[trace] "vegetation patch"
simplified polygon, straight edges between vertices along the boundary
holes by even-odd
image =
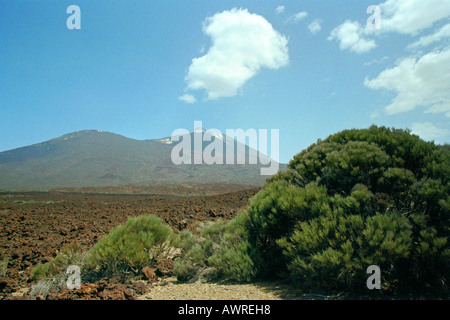
[[[87,268],[92,271],[103,276],[132,274],[136,275],[140,273],[144,267],[154,267],[159,260],[170,258],[176,254],[177,238],[170,226],[166,225],[162,219],[152,215],[144,215],[133,218],[129,218],[126,224],[118,226],[96,244],[87,254]]]
[[[319,141],[300,153],[289,163],[287,172],[283,172],[269,179],[266,187],[250,201],[248,230],[250,243],[259,253],[256,268],[260,277],[279,276],[284,270],[299,287],[312,290],[338,290],[346,292],[366,292],[367,266],[379,265],[382,275],[382,292],[391,294],[417,292],[432,292],[436,294],[447,294],[450,268],[450,205],[449,201],[450,155],[448,146],[439,146],[422,140],[406,131],[373,126],[363,130],[346,130]]]
[[[245,214],[241,214],[232,220],[227,222],[221,221],[215,223],[202,229],[197,236],[187,231],[180,232],[180,243],[182,251],[181,256],[176,260],[174,268],[174,273],[180,281],[191,282],[223,281],[244,282],[249,282],[253,280],[255,276],[254,262],[250,256],[252,250],[248,238],[246,226],[249,217]]]
[[[39,264],[32,270],[31,280],[36,282],[32,287],[30,294],[32,297],[45,296],[53,290],[59,291],[62,289],[67,287],[67,282],[69,275],[66,270],[71,266],[74,265],[80,268],[80,271],[84,271],[86,263],[86,255],[76,243],[71,243],[71,244],[64,246],[56,256],[55,258],[48,262]]]

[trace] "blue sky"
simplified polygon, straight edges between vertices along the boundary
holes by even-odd
[[[70,132],[88,129],[109,131],[136,139],[154,139],[169,136],[177,128],[193,129],[194,121],[201,120],[205,129],[280,129],[280,162],[287,162],[296,154],[317,140],[344,129],[368,127],[373,124],[410,129],[424,139],[444,143],[450,141],[450,0],[390,0],[379,2],[371,0],[264,1],[202,0],[150,0],[133,1],[95,0],[47,1],[0,0],[0,152],[48,140]],[[77,5],[81,10],[81,29],[68,30],[65,22],[71,15],[65,12],[69,5]],[[372,4],[380,7],[380,29],[368,29],[366,23],[371,15],[365,11]]]

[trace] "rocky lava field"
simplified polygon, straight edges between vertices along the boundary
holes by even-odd
[[[231,219],[248,204],[248,200],[261,188],[250,188],[221,194],[200,196],[185,195],[179,196],[172,195],[81,193],[57,192],[29,193],[0,193],[0,250],[9,260],[5,277],[0,278],[0,299],[9,299],[26,298],[33,282],[30,277],[32,270],[37,264],[49,261],[56,256],[59,250],[67,244],[76,243],[84,250],[88,250],[100,239],[115,227],[126,222],[129,217],[152,214],[160,217],[176,231],[194,228],[200,221],[214,221],[218,219]],[[98,283],[82,285],[81,289],[76,292],[66,292],[54,298],[63,299],[93,298],[108,299],[124,299],[133,298],[135,292],[144,293],[146,289],[135,283],[132,288],[113,281],[102,280]]]

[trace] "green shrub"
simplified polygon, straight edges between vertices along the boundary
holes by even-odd
[[[129,273],[138,274],[146,266],[153,266],[163,254],[171,251],[173,247],[177,245],[177,238],[172,229],[159,218],[151,215],[146,215],[133,218],[129,218],[126,224],[118,226],[96,244],[87,254],[88,261],[87,262],[88,268],[102,275],[121,275]]]
[[[450,270],[450,148],[423,141],[408,131],[373,126],[368,129],[343,131],[317,142],[295,156],[288,166],[288,170],[268,179],[265,188],[252,198],[248,210],[249,217],[248,230],[250,246],[259,253],[257,265],[258,276],[278,275],[285,270],[303,287],[353,291],[365,288],[366,268],[373,263],[381,268],[383,288],[392,293],[411,290],[427,290],[431,288],[436,292],[446,292]]]
[[[41,296],[45,297],[53,290],[59,291],[62,289],[67,287],[67,282],[69,275],[67,272],[68,266],[75,265],[80,268],[82,281],[89,279],[89,275],[85,274],[86,255],[82,251],[80,246],[76,243],[72,243],[63,247],[54,259],[44,264],[41,263],[32,269],[31,280],[35,281],[29,294],[33,297]]]
[[[378,265],[383,271],[382,284],[384,288],[390,288],[397,284],[401,270],[392,267],[404,264],[410,253],[412,244],[411,239],[411,225],[407,219],[398,214],[383,215],[379,214],[365,219],[360,215],[343,215],[336,211],[332,214],[313,219],[307,222],[302,223],[289,239],[283,239],[279,241],[290,260],[288,267],[294,279],[299,280],[303,287],[311,289],[317,287],[334,290],[343,289],[351,291],[360,291],[365,289],[366,269],[369,265]]]
[[[202,232],[202,236],[208,241],[213,242],[211,254],[207,260],[209,266],[217,269],[219,278],[228,280],[232,280],[240,282],[249,282],[255,277],[255,271],[253,261],[251,257],[252,253],[248,239],[248,235],[245,227],[248,221],[248,216],[245,214],[241,214],[227,223],[221,222],[215,224]]]
[[[245,214],[240,214],[235,218],[228,222],[217,222],[212,225],[201,230],[199,238],[186,231],[179,234],[182,251],[181,257],[176,260],[174,268],[174,273],[180,281],[186,281],[190,282],[199,281],[217,281],[222,280],[226,281],[247,282],[251,281],[256,274],[253,261],[251,257],[251,250],[246,229],[246,224],[249,217]]]
[[[257,255],[258,259],[257,268],[259,271],[260,275],[267,276],[275,275],[284,270],[286,264],[286,260],[279,245],[277,244],[277,240],[290,234],[293,232],[296,222],[312,218],[323,214],[329,209],[326,189],[317,185],[316,183],[312,183],[303,188],[299,188],[289,184],[284,181],[277,181],[270,184],[251,199],[248,210],[249,221],[247,222],[250,243],[254,249],[258,251]]]
[[[62,281],[65,275],[67,268],[71,265],[77,265],[81,270],[84,268],[86,261],[85,255],[82,251],[80,246],[76,243],[72,243],[63,247],[62,247],[60,251],[55,258],[50,261],[43,264],[41,263],[36,266],[32,271],[31,280],[38,281],[46,278],[59,279]]]

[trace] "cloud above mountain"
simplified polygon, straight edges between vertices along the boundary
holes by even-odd
[[[278,69],[287,65],[289,61],[288,44],[287,38],[274,29],[263,16],[251,13],[246,9],[235,9],[218,13],[206,19],[203,24],[203,33],[210,37],[212,44],[205,55],[193,59],[186,76],[187,90],[205,90],[207,95],[206,100],[212,100],[235,96],[248,80],[257,75],[261,68]],[[185,95],[183,100],[189,103],[194,100],[191,94],[187,100]]]
[[[321,23],[322,25],[322,20],[320,19],[316,19],[308,25],[308,30],[313,34],[317,34],[322,28]]]
[[[414,35],[418,34],[421,31],[433,26],[434,23],[446,18],[450,15],[450,5],[448,0],[429,0],[425,1],[421,0],[389,0],[381,4],[380,3],[381,17],[381,32],[395,32],[403,34]]]
[[[450,6],[448,0],[388,0],[379,5],[380,13],[379,21],[381,27],[377,30],[367,28],[365,24],[363,25],[357,21],[347,20],[332,30],[327,40],[336,40],[339,44],[341,50],[349,50],[359,54],[368,52],[377,47],[376,40],[370,37],[386,33],[396,33],[414,36],[427,29],[450,16]],[[423,39],[418,43],[411,46],[419,46],[437,41],[444,37],[448,37],[448,28],[446,27],[437,34],[429,38]]]
[[[195,97],[189,94],[185,94],[181,96],[178,99],[181,101],[183,101],[189,104],[192,104],[196,102],[197,101]]]
[[[446,39],[450,39],[450,23],[448,23],[431,34],[426,36],[422,36],[420,39],[413,43],[408,46],[408,49],[413,49],[411,50],[418,49],[424,47],[426,47],[432,44],[437,43]]]
[[[338,41],[341,50],[349,49],[351,51],[358,53],[362,53],[367,52],[371,50],[377,46],[375,41],[370,39],[366,39],[365,34],[365,29],[359,22],[355,21],[346,20],[346,21],[334,29],[332,31],[328,39],[330,41],[334,40]]]
[[[285,6],[278,6],[275,10],[276,14],[278,15],[284,13],[285,9]]]
[[[442,113],[450,118],[450,92],[449,88],[450,80],[450,47],[442,51],[436,50],[423,55],[419,58],[413,57],[408,57],[401,60],[393,67],[383,71],[374,79],[365,79],[364,83],[369,89],[394,91],[396,95],[385,109],[388,114],[396,114],[409,111],[419,107],[426,107],[426,113],[431,113],[435,114]]]
[[[413,122],[411,129],[412,133],[417,135],[423,139],[429,141],[435,141],[447,136],[450,134],[450,130],[441,128],[430,122],[415,122],[414,124]]]
[[[450,45],[448,41],[450,37],[450,0],[387,0],[379,5],[379,28],[370,28],[369,23],[373,23],[372,16],[368,16],[367,25],[356,21],[346,20],[331,31],[328,40],[337,42],[341,50],[346,50],[359,54],[367,53],[378,46],[377,41],[388,36],[398,39],[404,38],[413,39],[405,48],[410,54],[396,59],[395,64],[380,72],[377,76],[365,78],[364,85],[369,89],[394,93],[392,99],[384,106],[384,110],[387,115],[393,115],[405,113],[417,109],[421,109],[428,115],[444,115],[443,119],[450,118]],[[414,122],[412,126],[413,132],[428,140],[439,139],[450,135],[450,131],[430,122]],[[365,65],[379,64],[389,59],[386,57],[373,59]],[[373,112],[373,117],[379,116],[379,112]],[[368,8],[368,13],[375,15]]]
[[[286,23],[296,24],[304,19],[308,16],[308,13],[304,11],[300,12],[299,12],[292,15],[286,20]]]

